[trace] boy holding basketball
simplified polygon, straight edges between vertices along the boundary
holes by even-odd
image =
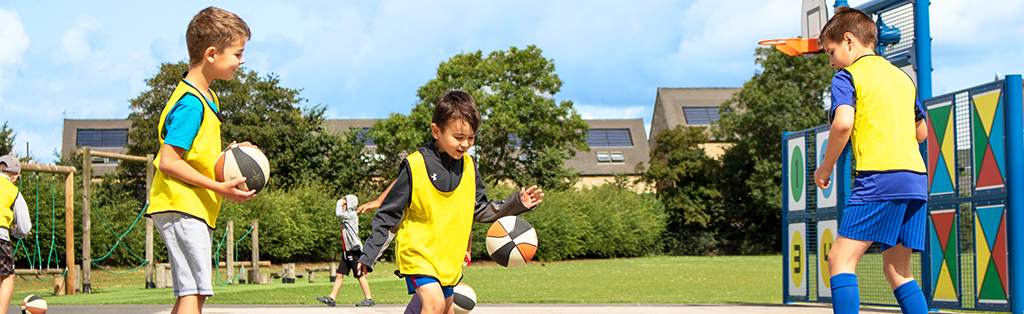
[[[6,313],[12,297],[15,283],[14,266],[14,253],[11,236],[20,239],[28,235],[32,226],[27,206],[18,188],[14,183],[20,178],[20,163],[16,156],[10,155],[0,156],[0,306],[0,314]]]
[[[847,7],[840,7],[822,29],[818,44],[830,55],[830,63],[837,71],[832,80],[832,104],[829,115],[831,130],[823,162],[815,172],[815,185],[827,189],[833,167],[849,139],[856,162],[856,178],[839,227],[839,235],[829,253],[828,260],[834,313],[858,313],[860,305],[858,282],[855,272],[858,261],[874,241],[881,242],[885,277],[891,287],[903,313],[927,313],[928,309],[924,295],[912,275],[911,254],[924,249],[927,190],[927,172],[917,144],[927,139],[924,111],[916,96],[916,87],[908,75],[885,59],[873,53],[877,39],[875,24],[865,12]]]
[[[372,271],[374,264],[392,238],[396,241],[397,274],[405,278],[409,294],[415,293],[422,302],[422,313],[447,313],[452,304],[453,288],[462,279],[462,267],[472,222],[492,222],[503,216],[514,215],[534,209],[544,195],[536,186],[513,193],[503,202],[488,201],[482,178],[478,174],[475,162],[467,153],[474,142],[481,118],[471,94],[461,91],[452,91],[441,97],[435,105],[431,127],[432,140],[404,160],[397,178],[374,217],[371,236],[366,240],[358,266],[361,273]]]
[[[358,307],[371,306],[375,305],[371,295],[368,283],[365,278],[365,273],[361,273],[357,272],[357,260],[360,256],[362,247],[361,240],[358,235],[358,231],[359,219],[356,210],[358,203],[358,198],[353,195],[347,195],[336,202],[336,215],[342,222],[343,227],[341,233],[343,250],[342,255],[342,259],[336,271],[337,277],[330,295],[322,297],[317,297],[317,300],[330,306],[336,306],[336,297],[342,285],[343,276],[347,274],[351,271],[352,275],[357,279],[364,294],[364,299],[354,305]]]
[[[220,127],[221,123],[219,99],[208,87],[214,79],[231,80],[235,71],[245,62],[242,56],[246,40],[252,35],[246,23],[235,14],[215,7],[209,7],[197,13],[190,22],[185,35],[190,58],[189,71],[185,73],[162,112],[157,126],[160,149],[153,163],[157,170],[154,176],[147,213],[153,220],[167,246],[173,279],[174,294],[177,298],[170,313],[201,313],[206,298],[212,295],[212,234],[221,205],[221,197],[238,202],[250,199],[256,190],[243,191],[235,187],[246,178],[217,183],[214,174],[214,164],[221,150]]]

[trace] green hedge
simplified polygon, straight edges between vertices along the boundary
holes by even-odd
[[[665,230],[665,216],[663,207],[652,195],[636,193],[610,185],[582,190],[545,191],[546,196],[536,210],[521,215],[537,229],[539,246],[535,260],[548,261],[576,258],[596,258],[638,256],[660,251],[660,240]],[[340,222],[334,215],[335,201],[345,194],[356,194],[362,204],[379,196],[376,191],[334,191],[317,184],[304,184],[288,190],[268,189],[247,202],[237,203],[225,200],[213,235],[215,240],[214,247],[223,239],[226,221],[234,220],[237,260],[250,260],[251,238],[242,238],[248,232],[253,219],[259,219],[260,259],[275,261],[336,261],[341,253]],[[146,192],[113,176],[92,182],[92,258],[100,258],[113,246],[119,245],[108,258],[95,264],[110,266],[134,266],[140,263],[128,249],[138,256],[144,256],[145,220],[140,220],[118,244],[118,236],[129,229],[143,207],[140,197]],[[63,176],[28,174],[22,177],[22,191],[30,207],[34,225],[33,234],[25,240],[29,254],[36,256],[35,243],[37,236],[41,247],[39,255],[45,261],[50,258],[52,266],[58,258],[62,267],[64,252],[64,218]],[[76,264],[81,262],[81,221],[82,213],[81,180],[75,180],[75,246]],[[485,245],[485,236],[490,224],[473,223],[473,259],[488,260]],[[487,191],[491,199],[502,200],[518,189],[499,185]],[[364,240],[370,235],[373,213],[360,214],[360,235]],[[166,250],[160,237],[156,233],[154,253],[157,262],[166,261]],[[24,268],[29,266],[23,249],[19,249],[17,265]],[[393,260],[393,245],[383,255],[382,260]],[[226,256],[226,247],[221,247],[217,252],[222,261]],[[36,197],[36,177],[39,177],[39,193]],[[51,254],[51,235],[55,245]],[[36,214],[37,203],[39,208],[38,220]]]
[[[532,224],[537,231],[539,244],[536,259],[543,261],[561,260],[579,257],[599,258],[639,256],[658,252],[660,248],[660,238],[665,230],[665,219],[664,208],[653,195],[639,195],[627,189],[621,189],[612,185],[576,190],[546,192],[543,202],[533,211],[520,216]],[[491,224],[475,223],[473,229],[473,258],[477,260],[488,260],[485,243],[486,232]],[[508,187],[499,187],[489,190],[489,198],[502,200],[516,190]]]

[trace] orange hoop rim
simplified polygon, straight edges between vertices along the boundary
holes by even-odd
[[[776,45],[785,44],[788,39],[782,38],[780,39],[773,39],[763,40],[758,42],[759,45]]]

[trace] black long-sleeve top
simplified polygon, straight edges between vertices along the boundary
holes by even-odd
[[[411,171],[408,161],[403,161],[399,174],[390,192],[386,195],[372,221],[371,235],[364,243],[362,254],[358,262],[364,264],[372,271],[376,261],[394,238],[396,226],[401,222],[405,211],[410,204],[412,189]],[[417,150],[423,155],[426,168],[431,177],[434,187],[443,192],[450,192],[456,189],[462,178],[464,166],[464,159],[455,159],[437,149],[435,141],[432,140]],[[525,207],[518,192],[512,194],[504,201],[496,201],[488,200],[486,194],[486,188],[474,161],[474,171],[476,171],[476,202],[473,221],[478,222],[488,223],[509,215],[515,215],[535,209]]]

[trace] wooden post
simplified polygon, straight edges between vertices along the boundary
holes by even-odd
[[[76,283],[75,290],[79,292],[81,292],[82,288],[81,271],[81,266],[76,264],[73,269],[75,274],[74,279]]]
[[[153,251],[154,244],[153,231],[154,223],[150,217],[145,218],[146,223],[145,230],[146,234],[145,245],[146,270],[145,271],[145,287],[148,289],[156,287],[154,278]],[[152,186],[152,182],[154,171],[153,161],[154,157],[152,154],[146,154],[146,199],[147,207],[150,200],[150,190]]]
[[[90,275],[91,265],[91,225],[90,216],[91,212],[90,195],[91,171],[91,160],[90,147],[86,145],[83,149],[83,167],[82,171],[83,191],[82,196],[83,200],[82,243],[82,293],[91,293],[91,279]]]
[[[233,224],[233,220],[228,220],[226,225],[227,239],[227,255],[226,259],[227,275],[227,282],[231,283],[234,278],[234,245]]]
[[[282,265],[282,283],[295,283],[295,263],[286,263]]]
[[[68,272],[65,276],[66,286],[71,288],[66,290],[69,295],[75,293],[76,281],[76,272],[74,266],[75,251],[74,244],[74,213],[73,200],[74,196],[73,189],[74,172],[68,173],[65,182],[65,259],[65,265],[69,268]]]
[[[258,227],[258,220],[255,219],[251,221],[253,230],[252,231],[252,271],[255,275],[250,280],[254,283],[258,283],[259,275],[259,249],[258,234],[259,236]]]

